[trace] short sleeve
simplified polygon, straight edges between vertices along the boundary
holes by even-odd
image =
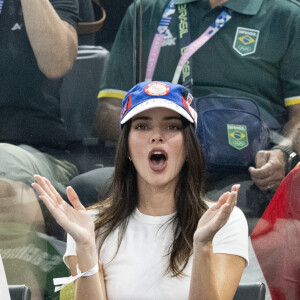
[[[246,261],[248,265],[249,261],[248,250],[248,228],[247,221],[242,211],[237,207],[235,207],[232,212],[230,217],[226,224],[218,231],[213,240],[213,253],[222,253],[236,255],[243,257]]]
[[[287,30],[287,34],[289,35],[289,41],[288,48],[281,62],[280,67],[280,74],[282,85],[285,106],[289,106],[297,104],[300,104],[300,16],[298,13]]]
[[[78,0],[50,0],[51,3],[53,7],[61,19],[61,20],[65,21],[70,24],[71,24],[75,29],[79,20],[79,9]]]
[[[68,267],[69,267],[66,261],[66,257],[72,256],[76,256],[76,244],[75,240],[70,236],[72,235],[67,234],[67,242],[66,251],[63,257],[64,262],[67,266]]]

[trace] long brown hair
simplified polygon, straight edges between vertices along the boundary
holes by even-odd
[[[184,274],[183,271],[187,264],[193,249],[193,236],[200,218],[207,209],[207,206],[204,201],[204,195],[205,165],[203,155],[193,127],[189,122],[183,119],[183,133],[186,151],[187,159],[180,172],[178,181],[174,195],[177,213],[174,217],[175,232],[173,242],[169,250],[169,265],[166,271],[172,273],[172,276],[180,276]],[[128,158],[129,153],[128,142],[128,138],[131,126],[131,121],[128,121],[124,126],[120,136],[116,152],[115,169],[110,190],[110,197],[106,200],[96,205],[99,207],[99,214],[95,225],[96,235],[99,242],[99,252],[105,240],[112,231],[119,227],[117,254],[127,227],[129,217],[137,206],[138,202],[137,175],[134,165]]]

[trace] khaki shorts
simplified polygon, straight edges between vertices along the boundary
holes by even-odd
[[[17,146],[5,143],[0,143],[0,178],[24,183],[29,186],[35,181],[34,176],[36,173],[49,179],[52,184],[62,196],[64,198],[66,198],[66,186],[72,178],[78,174],[76,166],[65,160],[58,159],[51,155],[43,153],[29,146],[25,145]],[[38,198],[45,221],[47,234],[57,236],[56,231],[60,230],[55,221],[41,200]]]
[[[65,187],[72,178],[78,174],[77,167],[65,160],[60,160],[51,155],[43,153],[29,146],[25,145],[17,146],[5,143],[0,143],[0,178],[2,177],[10,180],[23,182],[29,185],[35,181],[33,175],[38,174],[48,178],[56,189],[63,194],[65,193]]]

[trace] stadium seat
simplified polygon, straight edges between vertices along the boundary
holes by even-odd
[[[100,46],[79,45],[78,50],[78,56],[71,71],[64,77],[60,94],[61,100],[61,115],[66,127],[69,146],[72,154],[82,157],[81,166],[78,166],[81,172],[85,172],[95,168],[105,163],[104,155],[99,153],[103,147],[99,147],[99,142],[94,132],[94,124],[97,106],[97,97],[101,80],[106,68],[109,57],[109,51]],[[99,161],[102,156],[103,160]]]
[[[233,299],[234,300],[263,300],[265,299],[266,289],[265,285],[263,283],[257,282],[253,282],[255,283],[249,283],[239,284],[235,295]]]
[[[100,46],[79,46],[78,51],[78,56],[71,71],[64,77],[60,95],[61,97],[61,115],[65,123],[67,129],[69,141],[83,141],[83,139],[88,139],[94,136],[93,131],[94,118],[97,106],[97,97],[102,76],[103,76],[109,56],[109,51]]]
[[[11,299],[12,300],[30,300],[31,298],[31,292],[29,288],[25,285],[10,285],[8,286]]]

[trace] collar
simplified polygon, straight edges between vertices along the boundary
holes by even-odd
[[[260,8],[262,4],[263,0],[229,0],[221,5],[225,7],[232,9],[232,10],[242,14],[251,15],[256,15]],[[199,1],[210,1],[208,0],[174,0],[174,5],[189,3]]]
[[[222,5],[223,6],[232,9],[232,10],[242,14],[251,15],[256,15],[258,12],[263,2],[263,0],[229,0]]]

